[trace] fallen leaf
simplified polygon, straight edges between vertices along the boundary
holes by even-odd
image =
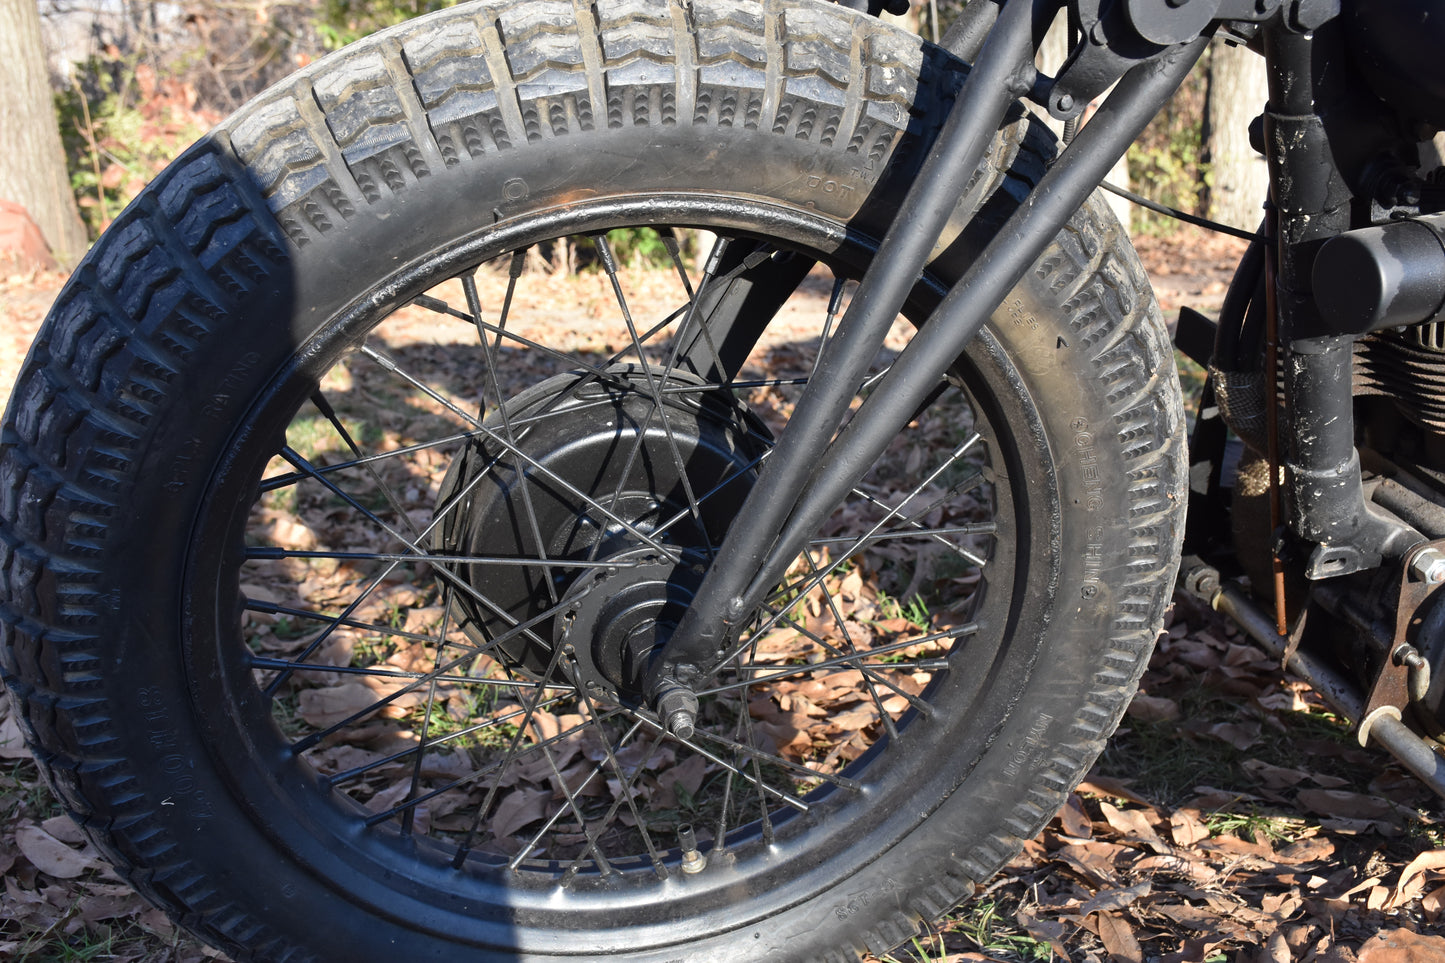
[[[378,696],[366,685],[354,682],[335,686],[302,690],[298,699],[298,712],[302,719],[310,725],[322,729],[329,728],[378,703]]]
[[[1436,963],[1445,958],[1445,937],[1422,935],[1401,929],[1379,932],[1360,947],[1357,955],[1358,963]]]
[[[1091,772],[1088,778],[1079,784],[1077,791],[1084,794],[1099,797],[1122,799],[1142,805],[1151,805],[1147,800],[1133,792],[1129,787],[1130,781],[1101,776]]]
[[[28,759],[31,755],[25,744],[21,728],[13,715],[7,714],[0,724],[0,759]]]
[[[1185,847],[1193,845],[1211,836],[1210,830],[1198,819],[1194,811],[1180,809],[1170,815],[1171,836],[1177,846]]]
[[[1065,833],[1074,838],[1087,839],[1092,836],[1092,823],[1083,808],[1082,802],[1077,793],[1072,793],[1061,808],[1058,814]]]
[[[86,844],[88,840],[84,833],[71,817],[62,815],[47,819],[41,823],[41,828],[47,833],[56,839],[68,845],[82,846]]]
[[[1271,789],[1288,789],[1299,785],[1307,779],[1309,774],[1301,770],[1275,766],[1256,759],[1249,759],[1241,763],[1242,767],[1267,787]]]
[[[1421,902],[1422,908],[1429,922],[1437,922],[1445,911],[1445,885],[1422,897]]]
[[[1435,850],[1422,853],[1415,857],[1402,871],[1389,904],[1389,908],[1397,908],[1424,891],[1424,880],[1420,877],[1428,870],[1445,870],[1445,850]]]
[[[96,856],[71,848],[36,825],[25,825],[16,830],[15,841],[21,852],[36,868],[50,876],[60,879],[73,879],[100,865]]]
[[[1112,914],[1100,913],[1097,919],[1098,935],[1111,959],[1123,963],[1143,963],[1143,952],[1131,926],[1124,920]]]
[[[1295,841],[1278,850],[1275,854],[1276,860],[1287,863],[1296,864],[1320,861],[1328,858],[1333,855],[1335,848],[1333,843],[1325,837],[1315,836]]]
[[[1202,860],[1185,858],[1175,855],[1156,855],[1143,858],[1133,864],[1132,870],[1139,873],[1164,871],[1171,872],[1200,884],[1212,883],[1219,874]]]
[[[1146,722],[1161,722],[1172,721],[1180,718],[1181,712],[1177,702],[1169,698],[1150,696],[1141,693],[1135,696],[1126,711],[1128,716]]]
[[[1167,853],[1171,851],[1158,835],[1143,810],[1121,810],[1107,802],[1099,801],[1101,811],[1111,826],[1128,840],[1144,844],[1157,853]]]
[[[1080,906],[1078,910],[1079,915],[1086,916],[1092,913],[1105,913],[1124,908],[1150,893],[1153,885],[1146,880],[1127,888],[1103,890]]]
[[[546,817],[547,813],[547,804],[552,794],[547,790],[518,789],[508,794],[496,808],[489,821],[489,826],[496,837],[508,837],[530,823]]]
[[[1256,957],[1256,963],[1291,963],[1292,956],[1288,942],[1283,932],[1277,931],[1269,936]]]
[[[1402,835],[1404,829],[1393,823],[1376,820],[1336,818],[1321,818],[1320,828],[1336,833],[1351,835],[1373,834],[1392,837]]]
[[[1259,742],[1261,734],[1261,723],[1251,721],[1242,723],[1218,723],[1205,729],[1206,733],[1227,743],[1242,751],[1250,749]]]
[[[1296,800],[1311,811],[1324,816],[1348,819],[1379,819],[1395,814],[1394,805],[1387,800],[1370,795],[1335,789],[1302,789],[1296,795]]]

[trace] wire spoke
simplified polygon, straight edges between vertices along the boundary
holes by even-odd
[[[642,446],[654,415],[661,422],[671,458],[701,542],[711,550],[690,477],[683,459],[661,395],[657,378],[645,357],[642,344],[617,271],[617,266],[610,244],[605,235],[598,235],[593,240],[602,261],[646,382],[652,406],[645,427],[637,433],[636,445]],[[672,360],[669,360],[663,381],[671,374]],[[695,301],[691,301],[688,309],[691,316]],[[674,350],[682,341],[678,337],[674,344]]]
[[[537,711],[537,704],[540,700],[540,690],[530,704],[526,704],[524,718],[509,742],[505,755],[496,765],[499,769],[499,776],[488,789],[485,799],[477,809],[453,860],[453,866],[458,869],[464,862],[479,829],[484,815],[490,810],[501,781],[518,755],[518,748]],[[563,652],[560,646],[552,651],[546,670],[538,682],[544,683],[550,680],[560,664]],[[540,747],[545,751],[548,740],[544,740],[532,748]],[[568,732],[582,728],[578,726]]]
[[[696,734],[704,738],[727,747],[758,761],[771,763],[793,771],[804,773],[810,778],[817,778],[831,783],[845,789],[856,791],[861,788],[860,784],[853,780],[833,774],[823,772],[785,758],[736,741],[720,734],[704,729],[697,729]]]
[[[311,402],[329,422],[373,482],[395,514],[411,531],[414,537],[419,535],[410,517],[390,486],[384,482],[372,461],[368,460],[357,443],[323,393],[318,389],[311,396]]]
[[[523,682],[507,679],[496,679],[464,675],[440,675],[433,672],[422,672],[359,666],[332,666],[253,656],[247,660],[252,668],[267,670],[288,670],[324,674],[332,674],[385,679],[433,682],[443,684],[454,684],[505,690],[533,690],[538,686],[531,682]],[[543,688],[573,690],[571,684],[553,683]],[[477,650],[467,653],[472,658],[487,653]]]
[[[762,794],[769,795],[801,812],[806,812],[811,810],[806,802],[791,794],[767,784],[760,776],[756,777],[749,775],[690,738],[684,738],[671,733],[656,719],[650,713],[636,712],[635,717],[657,733],[678,742],[707,759],[752,783]],[[747,713],[743,713],[743,718],[747,719]],[[753,756],[755,766],[757,761]]]
[[[368,355],[393,372],[474,425],[478,431],[525,463],[545,479],[599,512],[612,522],[660,553],[664,557],[674,562],[678,561],[676,554],[628,521],[619,516],[523,451],[507,444],[499,435],[436,391],[404,371],[391,360],[369,348],[362,348]]]
[[[328,478],[315,476],[321,484],[378,526],[384,532],[402,543],[414,553],[407,559],[423,561],[428,560],[427,552],[409,539],[397,532]],[[443,579],[491,610],[517,629],[521,628],[514,617],[503,607],[494,602],[456,573],[444,566],[435,566],[433,570]],[[400,562],[391,562],[385,571],[376,577],[366,591],[349,605],[342,617],[349,616]],[[314,475],[314,465],[287,446],[281,454],[300,470]],[[332,629],[328,629],[323,635],[312,643],[301,657],[302,661],[316,650]],[[439,513],[419,536],[424,537],[445,518],[445,511]],[[288,674],[284,673],[268,689],[268,694],[273,694]],[[528,631],[532,639],[540,645],[547,646],[546,642]],[[460,500],[460,492],[453,505]]]
[[[731,691],[744,690],[767,683],[803,675],[810,675],[829,668],[852,667],[864,664],[857,660],[866,657],[878,658],[913,647],[943,641],[951,641],[977,633],[979,626],[975,623],[968,623],[944,631],[871,649],[867,653],[856,656],[842,655],[797,667],[780,669],[767,663],[741,663],[740,668],[750,670],[777,669],[765,675],[701,689],[698,696],[715,695]],[[870,667],[885,669],[913,670],[915,663],[879,663]],[[932,662],[915,664],[933,670],[948,665],[945,661],[942,666]]]
[[[459,432],[439,439],[415,444],[323,466],[316,466],[317,472],[323,475],[337,473],[350,469],[406,456],[460,442],[475,437],[473,432]],[[313,476],[301,472],[290,472],[261,480],[260,490],[263,494],[292,486]]]
[[[496,411],[502,422],[504,436],[509,450],[519,451],[510,415],[500,384],[495,354],[484,332],[479,325],[478,331],[485,357],[485,365],[497,405]],[[545,542],[533,503],[529,475],[525,471],[520,473],[520,483],[518,487],[528,526],[527,532],[531,536],[539,560],[545,563],[547,559]],[[480,325],[482,314],[481,302],[476,286],[474,271],[462,278],[462,285],[469,309],[476,323]],[[516,271],[509,278],[507,291],[498,325],[505,330],[517,280]],[[551,567],[544,564],[544,581],[553,605],[558,601],[555,579]],[[520,259],[513,257],[514,266]]]
[[[891,715],[884,707],[871,674],[860,669],[860,674],[889,737],[896,738],[897,734]],[[832,593],[824,591],[824,595],[830,613],[838,630],[844,639],[848,648],[852,654],[859,654],[851,633]],[[811,552],[805,550],[803,554],[810,571],[816,574],[817,566]]]
[[[418,752],[420,746],[411,746],[378,759],[369,761],[327,777],[328,784],[335,787],[357,778],[367,773],[405,760]],[[493,717],[484,722],[472,725],[432,740],[431,745],[436,746],[458,741],[464,738],[502,725],[524,714],[525,710],[519,707],[501,715]],[[570,700],[571,692],[554,696],[540,703],[538,707],[543,709]]]
[[[936,478],[981,440],[982,435],[975,433],[951,453],[949,457],[912,490],[898,505],[894,506],[866,532],[857,538],[830,564],[807,579],[794,598],[787,602],[772,614],[757,631],[767,632],[794,609],[798,603],[846,561],[861,551],[871,537],[879,533],[888,522],[899,515],[904,507]],[[730,659],[742,647],[736,647],[718,662],[723,663]],[[947,492],[940,500],[924,509],[925,513],[951,496]],[[985,560],[977,559],[976,564],[983,565]],[[915,534],[929,534],[926,529]],[[772,597],[778,597],[776,591]],[[953,545],[945,540],[945,544]]]

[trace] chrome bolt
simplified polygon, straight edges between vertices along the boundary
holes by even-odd
[[[695,833],[691,824],[684,824],[678,827],[679,842],[682,853],[682,862],[681,867],[684,873],[693,874],[701,872],[707,866],[707,859],[698,851]]]
[[[672,683],[664,689],[657,701],[657,710],[668,731],[679,739],[686,740],[691,738],[695,730],[696,716],[698,705],[697,697],[687,687]]]
[[[1411,573],[1420,580],[1429,584],[1437,584],[1445,582],[1445,552],[1433,547],[1427,547],[1416,553],[1410,563]]]

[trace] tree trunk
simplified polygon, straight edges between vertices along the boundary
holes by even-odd
[[[48,77],[37,6],[34,0],[0,0],[0,89],[6,92],[0,99],[0,130],[4,136],[0,149],[0,198],[21,204],[36,222],[58,261],[73,265],[86,251],[89,241],[77,210],[68,174]]]
[[[1232,226],[1252,230],[1261,222],[1263,205],[1268,193],[1268,173],[1265,159],[1250,146],[1248,132],[1251,121],[1262,111],[1268,97],[1265,63],[1261,56],[1241,46],[1217,44],[1212,51],[1206,98],[1204,142],[1204,160],[1208,171],[1205,208],[1209,216]]]

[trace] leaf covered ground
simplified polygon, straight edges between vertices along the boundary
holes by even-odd
[[[949,919],[883,961],[1004,960],[1141,961],[1360,961],[1368,963],[1445,959],[1445,836],[1436,799],[1374,751],[1364,751],[1313,694],[1211,614],[1180,600],[1125,723],[1094,771],[1042,834]],[[194,961],[217,956],[142,902],[101,863],[47,793],[4,703],[0,705],[0,959]],[[1189,238],[1141,241],[1165,308],[1219,301],[1236,245]],[[823,686],[748,707],[786,755],[795,717],[826,712],[836,717],[835,763],[851,757],[849,732],[862,729],[869,705]],[[61,279],[59,274],[0,280],[0,380],[7,389]],[[584,272],[531,290],[532,307],[567,328],[613,307],[604,278]],[[908,612],[862,582],[836,586],[855,630],[881,645],[907,628]],[[295,686],[299,722],[320,727],[377,697],[337,677]],[[682,804],[703,774],[654,759],[653,806]],[[511,786],[509,819],[526,826],[534,808],[561,790],[549,772]],[[299,636],[275,620],[254,626],[258,646],[283,655]],[[356,742],[334,746],[337,768],[372,764],[387,747]],[[411,630],[441,613],[420,596],[389,615]],[[317,569],[298,583],[321,599],[345,574]],[[787,345],[768,355],[765,363],[781,371],[810,363]],[[424,816],[444,827],[451,801],[442,795]],[[385,654],[384,663],[404,671],[415,653],[403,648]],[[783,633],[772,641],[781,660],[799,640]],[[379,781],[365,800],[374,807],[389,802]],[[398,699],[387,712],[396,721],[413,708]],[[314,531],[279,532],[276,537],[303,543]],[[540,730],[566,723],[542,713],[533,724]],[[268,589],[263,573],[246,593],[262,597]],[[424,336],[398,350],[429,351]],[[823,301],[829,288],[823,283],[808,296]],[[630,280],[643,292],[650,281],[638,274]],[[459,721],[477,711],[457,703]]]

